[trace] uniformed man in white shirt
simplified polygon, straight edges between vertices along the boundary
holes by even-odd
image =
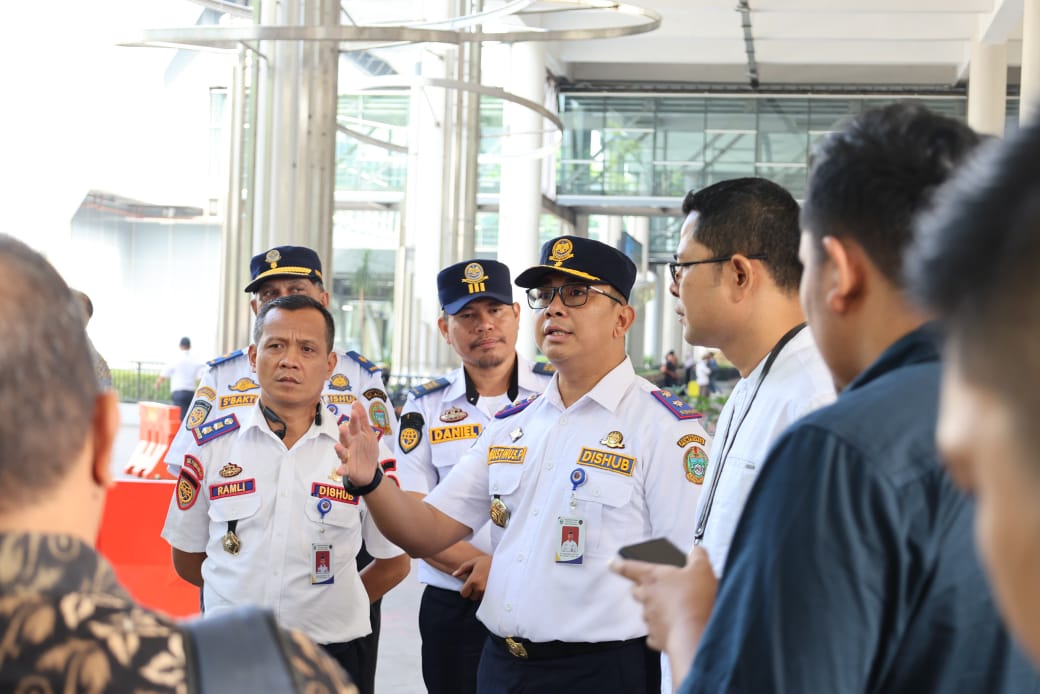
[[[438,296],[444,314],[438,319],[439,331],[464,364],[443,377],[412,389],[403,408],[396,451],[401,487],[423,497],[445,479],[452,468],[491,422],[494,414],[512,402],[542,392],[550,380],[552,367],[545,363],[533,363],[515,353],[520,307],[513,299],[509,268],[494,260],[466,260],[443,269],[437,276]],[[465,694],[476,691],[477,666],[488,633],[476,616],[490,567],[490,533],[487,522],[474,536],[420,562],[418,579],[426,584],[419,610],[423,676],[429,694]]]
[[[731,540],[747,499],[771,445],[788,426],[805,414],[833,401],[836,396],[832,378],[805,323],[798,294],[802,267],[797,255],[800,238],[799,206],[790,193],[775,183],[759,178],[743,178],[720,182],[687,195],[683,203],[684,222],[673,264],[671,293],[679,299],[676,310],[684,327],[684,339],[690,344],[720,349],[742,375],[719,416],[705,474],[696,481],[704,486],[694,518],[698,542],[706,548],[717,576],[722,574]],[[671,692],[669,667],[665,662],[663,691]],[[697,366],[700,384],[702,364],[706,365],[707,355]]]
[[[185,454],[194,441],[193,429],[218,422],[228,415],[237,415],[257,402],[259,387],[244,348],[208,362],[187,414],[165,457],[168,470],[177,477]],[[252,294],[251,309],[255,315],[262,305],[280,296],[299,294],[310,296],[327,308],[330,296],[325,287],[321,261],[316,252],[306,247],[284,245],[254,255],[250,263],[251,279],[244,292]],[[396,418],[382,381],[382,373],[378,366],[355,351],[339,353],[334,371],[325,383],[322,399],[333,419],[338,422],[347,417],[351,403],[358,400],[364,404],[371,422],[386,436],[390,446],[396,431]],[[355,677],[362,691],[370,690],[374,685],[381,617],[380,602],[376,600],[371,609],[372,633],[363,645],[365,667]],[[363,544],[357,561],[359,570],[366,567],[371,559]],[[385,462],[391,477],[395,477],[393,458],[387,458]]]
[[[340,454],[348,490],[363,495],[381,530],[414,556],[428,556],[448,547],[492,519],[493,564],[478,616],[490,632],[477,674],[480,692],[527,691],[622,693],[657,692],[660,685],[659,655],[645,647],[646,628],[627,582],[608,571],[608,564],[622,546],[663,536],[687,552],[693,545],[692,512],[701,488],[693,480],[706,462],[706,434],[685,401],[637,376],[625,350],[625,337],[636,316],[628,300],[637,272],[631,260],[612,247],[588,239],[566,236],[551,240],[542,247],[541,263],[520,274],[515,283],[528,289],[538,343],[557,371],[543,395],[530,397],[502,411],[446,478],[421,502],[382,480],[375,434],[365,425],[363,408],[355,406],[351,421],[341,428]],[[570,531],[578,549],[566,552],[561,545]]]
[[[337,356],[333,350],[334,327],[331,317],[322,305],[308,296],[284,296],[264,304],[258,314],[248,358],[259,386],[259,398],[250,406],[230,412],[193,430],[193,441],[185,454],[162,536],[173,546],[174,566],[181,577],[204,589],[207,616],[242,603],[270,606],[282,624],[302,630],[319,643],[352,674],[358,672],[363,655],[355,642],[370,632],[369,605],[407,575],[410,562],[371,522],[360,499],[344,492],[336,467],[337,418],[321,399],[323,385],[334,374]],[[354,561],[363,537],[375,561],[359,574]]]
[[[216,421],[228,413],[235,413],[252,406],[257,400],[259,388],[247,356],[248,348],[243,348],[208,362],[183,424],[171,444],[165,460],[171,475],[177,475],[185,453],[193,440],[192,430],[207,422]],[[327,308],[330,296],[325,288],[321,260],[312,249],[300,246],[279,246],[253,256],[250,263],[251,280],[244,292],[252,294],[250,305],[254,314],[266,303],[280,296],[295,294],[310,296]],[[352,401],[361,400],[370,414],[370,420],[389,438],[396,432],[396,420],[383,384],[379,367],[356,352],[348,351],[338,355],[335,370],[325,385],[323,399],[335,419],[344,417]]]

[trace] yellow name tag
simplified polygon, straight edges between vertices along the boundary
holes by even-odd
[[[253,405],[259,396],[255,394],[244,394],[242,395],[233,395],[221,396],[219,406],[222,410],[229,407],[235,407]]]
[[[430,431],[430,438],[431,444],[436,444],[467,439],[476,439],[481,432],[482,428],[479,423],[471,423],[446,427],[432,428]]]
[[[577,461],[579,465],[594,467],[627,476],[631,476],[636,462],[635,458],[605,451],[583,447]]]
[[[348,393],[349,394],[328,394],[324,396],[328,404],[342,404],[349,405],[357,400],[356,396]]]
[[[501,446],[491,446],[488,451],[487,463],[490,465],[501,463],[516,464],[523,464],[526,455],[527,447]]]

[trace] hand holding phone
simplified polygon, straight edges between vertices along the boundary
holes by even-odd
[[[619,548],[619,555],[624,558],[659,564],[665,564],[680,567],[686,566],[687,556],[665,538],[657,538]]]

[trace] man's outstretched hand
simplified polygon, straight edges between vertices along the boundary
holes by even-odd
[[[355,486],[365,486],[374,479],[379,462],[379,433],[371,426],[364,407],[358,400],[352,404],[350,420],[339,425],[339,443],[334,446],[341,463],[336,472]]]

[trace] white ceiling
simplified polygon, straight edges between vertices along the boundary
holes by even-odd
[[[754,49],[761,87],[788,84],[902,84],[948,86],[966,79],[973,38],[1008,44],[1009,82],[1016,83],[1020,61],[1023,0],[748,0]],[[736,10],[737,0],[628,0],[662,14],[662,26],[654,32],[617,39],[559,42],[550,45],[552,67],[571,81],[710,82],[747,83],[747,59],[741,13]],[[603,14],[570,12],[553,17],[551,27],[603,25]]]

